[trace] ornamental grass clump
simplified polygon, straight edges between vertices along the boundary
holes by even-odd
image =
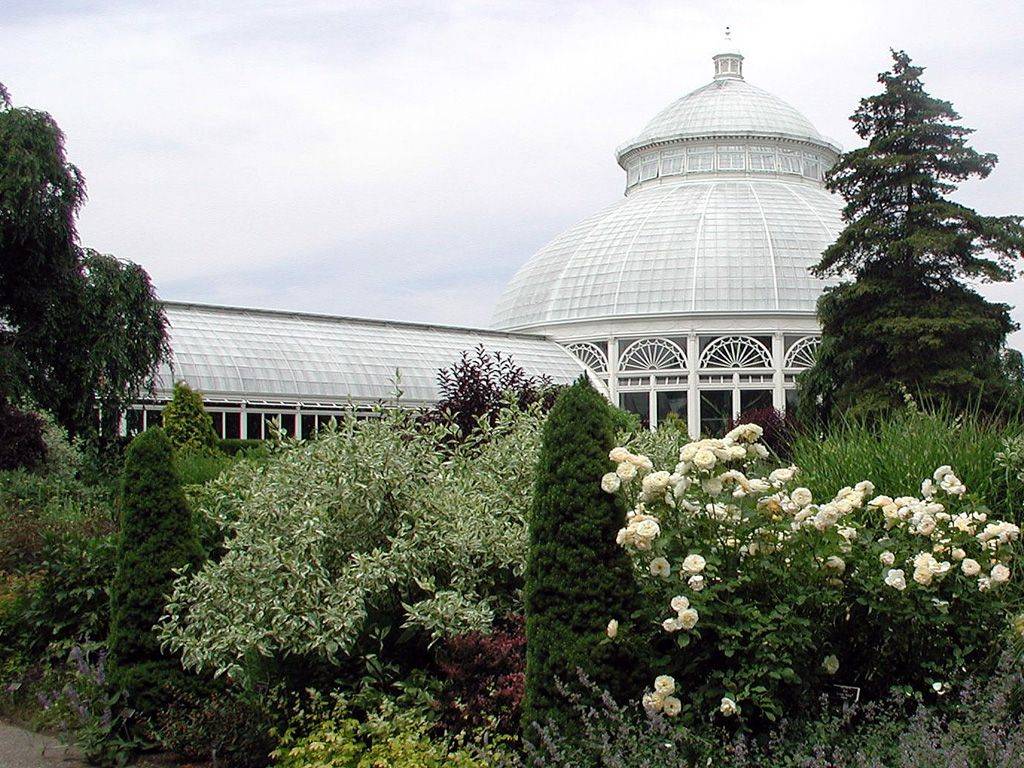
[[[592,481],[607,493],[623,498],[631,508],[615,540],[632,556],[652,613],[648,627],[636,627],[623,641],[644,646],[658,673],[642,700],[647,709],[691,723],[710,720],[722,724],[773,721],[840,684],[869,697],[899,685],[933,696],[949,693],[964,670],[986,663],[1020,593],[1014,582],[1020,530],[1015,524],[995,519],[947,464],[934,469],[913,494],[885,496],[868,479],[840,488],[833,496],[818,499],[800,483],[800,470],[793,465],[771,469],[758,425],[740,425],[723,437],[684,444],[674,467],[658,470],[646,458],[619,446],[609,453],[617,468]]]
[[[528,739],[532,734],[531,724],[552,721],[569,728],[572,717],[557,689],[559,680],[572,679],[580,668],[618,697],[634,694],[642,669],[629,644],[599,641],[606,636],[613,641],[620,622],[624,629],[629,624],[636,601],[631,564],[623,552],[614,545],[614,534],[622,514],[618,500],[603,493],[591,480],[612,467],[606,455],[613,442],[613,421],[607,401],[583,378],[559,395],[545,425],[530,521],[525,591],[527,650],[524,726]]]

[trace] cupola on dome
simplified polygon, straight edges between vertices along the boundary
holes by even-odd
[[[626,198],[577,224],[542,248],[514,277],[498,304],[494,321],[497,328],[546,329],[550,324],[615,317],[713,312],[813,312],[824,283],[807,272],[840,231],[839,203],[823,188],[823,173],[835,162],[839,151],[795,107],[744,80],[742,55],[727,52],[714,57],[715,79],[664,108],[637,136],[619,148],[615,156],[627,175]]]

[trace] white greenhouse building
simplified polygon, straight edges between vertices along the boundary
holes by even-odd
[[[812,363],[819,338],[814,306],[825,284],[808,271],[841,230],[840,201],[824,189],[823,176],[840,152],[793,106],[744,80],[741,54],[715,55],[713,80],[667,106],[615,154],[626,175],[625,197],[565,231],[526,262],[509,284],[495,310],[492,331],[180,304],[168,304],[175,379],[184,379],[202,392],[223,436],[261,437],[265,415],[276,415],[293,435],[315,429],[317,414],[390,398],[397,369],[406,404],[425,405],[437,398],[436,372],[478,344],[510,355],[530,373],[566,383],[587,369],[614,401],[653,427],[672,413],[686,420],[691,434],[720,432],[729,418],[751,408],[793,406],[796,375]],[[167,400],[172,374],[165,370],[153,409]]]

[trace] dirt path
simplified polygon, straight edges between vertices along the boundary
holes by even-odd
[[[77,758],[73,750],[68,749],[54,738],[31,732],[15,726],[0,722],[0,768],[83,768],[86,764]]]

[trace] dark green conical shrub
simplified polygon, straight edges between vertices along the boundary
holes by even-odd
[[[181,486],[172,462],[173,447],[162,429],[153,428],[133,439],[126,453],[122,495],[122,516],[114,578],[111,589],[111,620],[108,640],[111,685],[126,691],[131,705],[144,714],[149,714],[159,707],[168,687],[177,683],[182,675],[179,660],[162,654],[154,628],[162,614],[178,569],[188,565],[197,566],[202,558],[199,542]]]
[[[529,545],[525,590],[527,657],[523,722],[525,736],[532,737],[531,723],[549,723],[571,731],[573,715],[567,700],[558,690],[558,679],[572,684],[579,668],[594,682],[623,700],[635,696],[642,685],[642,671],[623,643],[605,641],[609,619],[628,620],[636,604],[636,589],[629,560],[614,539],[623,522],[623,511],[618,500],[600,489],[601,476],[615,467],[607,456],[614,443],[614,421],[609,403],[583,378],[558,396],[545,427],[529,528]]]

